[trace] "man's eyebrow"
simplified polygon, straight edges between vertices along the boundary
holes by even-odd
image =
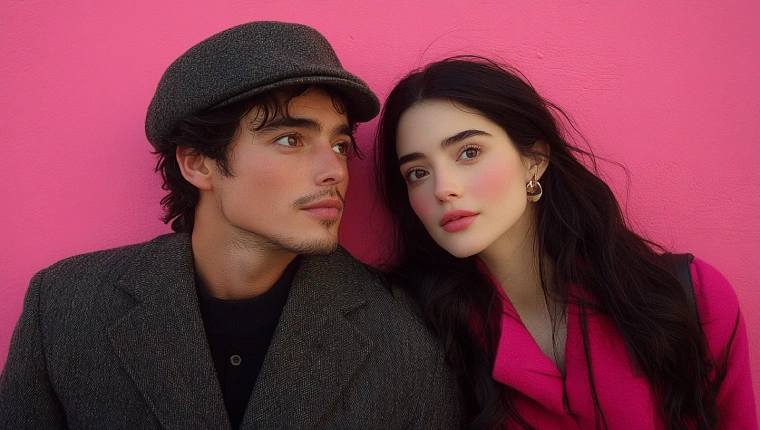
[[[271,120],[258,130],[262,132],[268,132],[278,130],[285,128],[303,128],[318,132],[322,130],[322,125],[317,121],[309,118],[289,117],[281,117]],[[333,128],[333,134],[338,135],[342,135],[353,136],[353,129],[346,123],[340,124]]]
[[[350,124],[344,123],[346,124],[341,124],[337,126],[333,129],[333,135],[344,135],[348,136],[353,137],[353,130],[351,126],[348,125]]]
[[[444,149],[468,138],[475,136],[492,136],[491,134],[481,130],[474,129],[470,129],[461,132],[449,137],[442,140],[441,143],[441,147]]]
[[[306,118],[292,117],[280,117],[272,120],[267,123],[257,131],[264,132],[277,130],[285,128],[304,128],[319,132],[322,129],[321,124],[314,120]]]

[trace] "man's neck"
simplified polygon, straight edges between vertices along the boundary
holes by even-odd
[[[196,225],[192,234],[192,245],[193,257],[196,274],[202,280],[210,294],[216,298],[228,300],[244,299],[258,296],[269,290],[281,276],[289,263],[296,257],[295,253],[279,250],[268,249],[263,246],[257,246],[253,243],[236,243],[226,234],[218,232]]]

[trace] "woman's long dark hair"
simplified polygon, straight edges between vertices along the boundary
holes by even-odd
[[[608,315],[619,328],[637,369],[645,374],[653,388],[660,417],[669,429],[715,429],[718,423],[716,395],[724,376],[729,345],[717,362],[711,355],[699,322],[692,317],[684,290],[675,277],[664,268],[657,252],[661,248],[631,231],[609,186],[579,161],[585,159],[595,165],[592,153],[571,144],[559,124],[573,125],[559,107],[542,98],[519,72],[479,57],[455,57],[431,64],[403,78],[388,96],[377,132],[378,187],[397,233],[395,245],[396,262],[392,264],[391,276],[420,303],[425,320],[442,341],[448,361],[460,382],[472,428],[491,429],[516,425],[532,429],[515,408],[514,390],[493,380],[491,376],[498,339],[500,309],[495,287],[477,268],[475,257],[457,259],[435,243],[409,205],[406,183],[397,166],[396,139],[399,119],[406,110],[423,100],[449,100],[477,111],[504,129],[523,156],[532,155],[537,141],[547,144],[550,162],[541,180],[544,195],[535,205],[535,229],[539,266],[545,297],[559,297],[564,304],[572,300],[580,306],[584,348],[587,357],[595,407],[600,417],[597,427],[607,428],[594,385],[585,314],[592,312]],[[569,286],[580,286],[585,301],[569,294]]]

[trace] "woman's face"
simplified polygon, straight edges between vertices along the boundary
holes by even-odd
[[[476,111],[446,100],[428,100],[414,105],[401,116],[397,132],[397,150],[400,173],[406,180],[409,199],[413,209],[435,241],[454,256],[463,258],[489,250],[515,248],[524,242],[530,230],[532,213],[528,208],[526,186],[535,170],[534,159],[521,156],[505,131],[499,126]]]

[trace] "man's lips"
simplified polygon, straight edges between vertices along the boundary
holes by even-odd
[[[446,213],[439,221],[439,225],[447,232],[454,232],[462,230],[469,226],[475,219],[478,213],[462,210],[455,210]]]
[[[327,198],[306,205],[300,208],[305,211],[314,216],[323,219],[332,219],[330,220],[338,219],[343,208],[343,204],[339,198]]]

